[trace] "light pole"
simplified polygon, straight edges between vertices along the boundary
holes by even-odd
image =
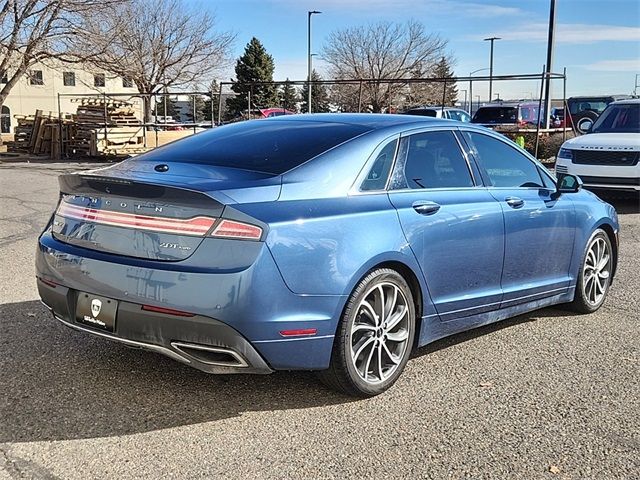
[[[312,79],[312,64],[311,41],[311,18],[313,14],[321,14],[322,12],[313,10],[315,11],[308,11],[308,80],[308,113],[311,113],[312,111],[311,101],[312,97],[311,83]]]
[[[463,111],[464,110],[468,112],[467,107],[467,93],[468,93],[467,89],[462,89],[461,92],[464,92]]]
[[[490,69],[489,80],[489,100],[493,99],[492,98],[492,86],[493,68],[494,46],[494,42],[495,40],[499,40],[502,38],[498,37],[488,37],[490,38],[485,38],[484,41],[490,41],[490,64],[489,71]]]
[[[473,92],[472,79],[470,78],[469,83],[469,93],[470,103],[469,114],[472,115],[473,113]],[[473,76],[473,74],[478,73],[478,72],[488,70],[488,68],[481,68],[470,72],[469,77]]]

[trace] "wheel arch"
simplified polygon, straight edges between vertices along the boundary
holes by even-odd
[[[613,259],[612,268],[612,279],[614,278],[617,270],[618,256],[618,245],[617,238],[614,227],[610,224],[605,221],[595,227],[594,231],[599,228],[603,230],[607,235],[610,241],[612,248]]]
[[[350,296],[359,283],[370,273],[375,270],[382,268],[388,268],[397,271],[407,282],[412,293],[416,314],[416,333],[413,348],[417,347],[422,326],[422,318],[426,310],[433,308],[428,290],[421,272],[418,265],[402,254],[397,254],[400,256],[394,256],[390,258],[376,258],[360,269],[353,277],[345,293],[345,299],[341,311],[341,318],[346,307]],[[434,313],[435,311],[426,313]]]

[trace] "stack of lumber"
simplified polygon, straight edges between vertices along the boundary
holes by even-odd
[[[55,114],[51,112],[44,113],[42,110],[36,110],[35,115],[15,115],[18,124],[15,128],[15,132],[14,141],[7,144],[8,151],[47,155],[53,158],[59,158],[60,154],[60,128],[62,125],[63,139],[67,132],[65,127],[71,122],[69,114],[60,118]]]
[[[82,98],[74,116],[74,127],[67,148],[71,153],[88,156],[114,155],[119,156],[140,153],[146,150],[143,146],[143,131],[131,105],[125,102],[115,101],[108,99]]]
[[[131,104],[107,99],[81,98],[75,114],[63,114],[59,116],[50,112],[44,113],[40,110],[29,116],[15,116],[17,123],[14,142],[7,142],[8,151],[47,155],[54,159],[65,157],[86,156],[94,157],[101,156],[126,156],[143,152],[147,150],[143,145],[143,130]]]

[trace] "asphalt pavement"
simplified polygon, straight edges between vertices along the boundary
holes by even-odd
[[[323,388],[311,373],[278,373],[267,376],[210,376],[153,353],[136,350],[67,329],[55,321],[39,303],[35,286],[33,259],[37,236],[49,217],[57,197],[57,174],[89,166],[73,164],[0,164],[0,478],[241,478],[355,478],[640,479],[640,272],[640,207],[637,200],[612,200],[621,215],[621,253],[618,273],[606,304],[596,314],[577,316],[553,307],[452,337],[419,350],[394,388],[373,400],[354,400]]]

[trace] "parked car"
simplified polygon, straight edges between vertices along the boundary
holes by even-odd
[[[269,118],[278,116],[289,115],[293,115],[297,113],[283,108],[267,108],[265,109],[259,109],[260,114],[265,118]]]
[[[470,124],[407,115],[343,114],[281,116],[257,122],[243,122],[208,130],[106,168],[59,176],[60,198],[51,219],[39,238],[36,258],[37,284],[42,301],[64,325],[86,333],[160,353],[209,373],[269,373],[275,370],[316,370],[325,383],[350,395],[371,396],[387,390],[401,374],[413,349],[453,334],[547,306],[566,303],[577,312],[593,312],[603,304],[617,268],[618,222],[614,208],[580,187],[579,178],[567,174],[557,180],[530,155],[499,134]]]
[[[552,107],[550,115],[550,126],[554,128],[565,128],[565,109],[561,107]]]
[[[556,173],[579,175],[586,186],[595,189],[626,190],[640,192],[640,98],[610,103],[595,122],[586,129],[588,134],[570,139],[563,144],[557,156],[556,165]]]
[[[464,110],[451,107],[429,106],[423,106],[419,107],[415,107],[407,110],[402,114],[425,116],[436,118],[445,118],[459,121],[467,123],[471,121],[471,116]]]
[[[481,106],[474,114],[471,123],[480,124],[489,127],[493,127],[503,125],[515,125],[520,127],[535,126],[540,119],[539,111],[537,102],[500,102]]]
[[[632,99],[631,95],[610,95],[608,96],[586,96],[572,97],[567,100],[567,103],[571,117],[571,120],[575,129],[582,134],[586,133],[590,125],[593,124],[598,117],[605,109],[609,104],[615,101],[621,100]]]

